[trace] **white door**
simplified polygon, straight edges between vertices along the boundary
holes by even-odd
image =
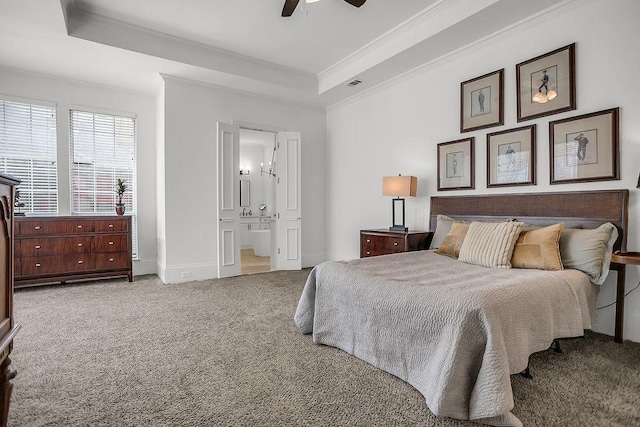
[[[301,264],[301,136],[300,132],[279,132],[276,154],[276,235],[277,242],[276,255],[276,265],[278,270],[301,270]]]
[[[240,247],[239,200],[239,128],[235,125],[217,122],[217,156],[218,162],[217,169],[218,173],[217,198],[218,224],[218,278],[240,275],[241,270]]]

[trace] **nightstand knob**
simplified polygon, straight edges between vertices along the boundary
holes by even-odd
[[[370,239],[366,239],[368,240],[365,242],[370,243],[371,242]]]
[[[77,225],[78,230],[79,229],[83,228],[83,226],[81,225]]]
[[[35,249],[39,249],[42,247],[40,245],[36,245],[35,248]]]
[[[77,245],[78,247],[82,247],[84,245],[82,243],[78,243]]]
[[[368,252],[365,253],[368,255],[370,255],[372,253],[368,251]]]
[[[40,263],[36,263],[35,266],[36,267],[41,267],[41,264]]]
[[[79,264],[83,264],[83,260],[79,260],[78,263]]]
[[[34,226],[35,230],[39,230],[42,228],[39,226],[35,226],[35,228]]]
[[[111,241],[110,240],[109,245],[114,245],[114,243],[115,242]]]
[[[394,242],[394,246],[398,246],[398,243],[396,242]]]
[[[109,262],[113,262],[114,260],[114,258],[110,258],[109,261]]]
[[[108,226],[109,228],[113,228],[115,226],[113,224],[109,224]]]

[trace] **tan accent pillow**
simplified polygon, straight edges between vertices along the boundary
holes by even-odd
[[[472,222],[461,246],[458,259],[463,262],[476,265],[492,268],[511,268],[511,260],[514,247],[520,233],[522,226],[522,222],[502,222],[498,223]]]
[[[512,267],[517,268],[549,270],[562,270],[563,266],[559,248],[559,244],[560,236],[564,226],[563,222],[550,226],[524,231],[521,232],[516,242],[511,261]]]
[[[460,249],[462,245],[470,225],[470,224],[455,221],[451,225],[451,229],[438,248],[435,252],[437,253],[455,258],[458,258]]]

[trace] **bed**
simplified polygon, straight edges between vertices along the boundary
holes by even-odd
[[[549,348],[554,339],[581,336],[595,321],[595,303],[598,287],[586,273],[573,269],[554,271],[520,268],[488,268],[463,262],[431,251],[420,251],[340,262],[328,262],[316,266],[310,274],[300,299],[294,320],[301,333],[312,333],[314,342],[339,348],[411,384],[425,397],[426,404],[435,415],[473,421],[493,425],[522,425],[512,413],[514,403],[509,376],[527,369],[530,354]],[[559,223],[576,230],[591,230],[612,224],[617,232],[611,240],[612,250],[625,250],[628,207],[628,190],[609,190],[590,192],[512,194],[431,198],[430,230],[437,229],[439,215],[446,215],[458,221],[500,223],[514,222],[543,227]]]

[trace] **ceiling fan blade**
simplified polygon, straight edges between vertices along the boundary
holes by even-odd
[[[348,3],[354,6],[359,8],[360,7],[367,1],[365,0],[344,0]]]
[[[299,0],[286,0],[284,4],[284,5],[281,16],[284,17],[290,17],[299,3]]]

